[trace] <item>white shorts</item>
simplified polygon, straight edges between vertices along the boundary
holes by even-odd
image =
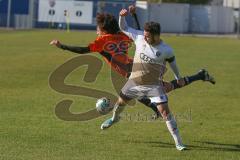
[[[168,98],[164,91],[163,86],[161,85],[138,85],[132,80],[128,80],[124,86],[121,91],[121,95],[125,97],[122,98],[128,99],[141,98],[146,97],[150,98],[152,103],[164,103],[168,102]]]

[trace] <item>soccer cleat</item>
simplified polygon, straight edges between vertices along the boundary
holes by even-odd
[[[203,81],[207,81],[213,84],[217,83],[216,82],[213,76],[210,75],[207,70],[203,69],[201,69],[198,73],[202,78]]]
[[[108,128],[112,126],[113,122],[112,118],[111,118],[109,119],[108,119],[102,123],[101,128],[103,130]]]
[[[119,121],[120,117],[118,118],[114,121],[113,122],[112,118],[110,118],[105,121],[101,124],[101,128],[102,130],[106,129],[110,127],[115,123]]]
[[[187,149],[186,146],[182,145],[176,145],[176,149],[180,151],[186,150]]]

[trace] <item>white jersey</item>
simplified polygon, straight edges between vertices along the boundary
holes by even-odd
[[[174,58],[173,49],[162,41],[161,42],[161,43],[155,46],[153,46],[147,43],[144,38],[143,31],[136,30],[132,28],[126,26],[125,18],[121,17],[120,18],[120,27],[123,31],[126,34],[132,39],[134,40],[136,47],[134,58],[133,66],[131,75],[128,79],[132,79],[135,81],[139,84],[158,84],[160,79],[161,81],[163,76],[166,71],[166,60],[169,59]],[[176,61],[174,60],[172,64],[170,62],[170,65],[175,75],[175,78],[178,79],[180,78],[180,73],[179,75],[178,69],[176,65]]]
[[[158,83],[160,79],[161,81],[166,70],[166,59],[170,58],[174,56],[172,50],[172,48],[167,45],[163,42],[156,46],[152,46],[147,43],[144,39],[144,35],[137,35],[135,40],[136,48],[132,70],[131,77],[130,75],[129,79],[135,79],[141,83],[141,80],[143,84],[148,83]]]

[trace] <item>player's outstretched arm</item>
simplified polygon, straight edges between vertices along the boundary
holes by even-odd
[[[52,40],[50,43],[50,45],[55,45],[55,46],[64,50],[66,50],[76,53],[81,54],[85,54],[90,52],[90,48],[89,47],[85,47],[71,46],[65,45],[60,42],[61,41],[56,40]]]
[[[122,9],[119,14],[119,27],[123,33],[124,33],[133,40],[135,41],[136,40],[138,35],[143,35],[143,31],[140,31],[132,28],[128,26],[127,21],[126,23],[125,16],[129,15],[128,14],[128,11],[126,9]]]
[[[119,26],[121,30],[127,32],[128,30],[128,25],[125,19],[125,18],[128,14],[128,11],[126,9],[122,9],[119,14]]]

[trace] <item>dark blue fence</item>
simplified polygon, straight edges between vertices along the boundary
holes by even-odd
[[[10,27],[14,27],[14,22],[13,24],[14,19],[14,15],[18,14],[19,15],[24,14],[22,15],[27,15],[29,10],[29,0],[11,0],[11,6],[10,10],[11,8],[10,21]],[[0,26],[3,27],[7,26],[7,21],[8,5],[8,0],[0,0]]]

